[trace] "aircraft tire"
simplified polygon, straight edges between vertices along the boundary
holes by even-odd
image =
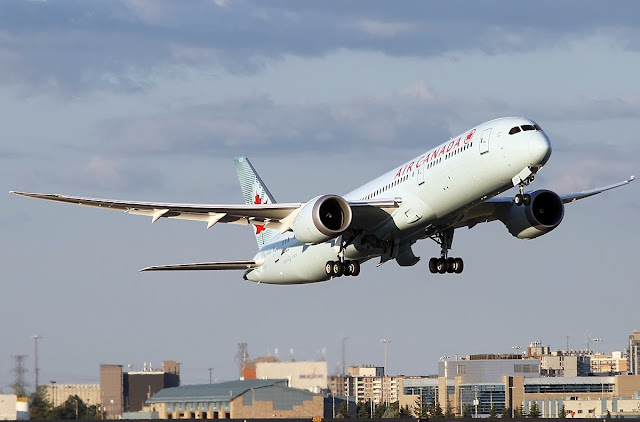
[[[350,270],[351,276],[358,276],[360,272],[360,265],[359,261],[350,261]]]
[[[448,259],[447,257],[447,273],[454,273],[454,272],[456,268],[456,262],[454,258],[449,257]]]
[[[524,201],[523,195],[519,194],[516,194],[514,200],[515,205],[518,206],[522,205]]]
[[[332,270],[333,276],[338,277],[342,276],[344,273],[344,264],[338,261],[336,261],[333,263]]]
[[[437,267],[438,273],[443,274],[447,272],[447,270],[448,264],[446,259],[445,258],[442,258],[438,259]]]
[[[462,273],[464,268],[464,263],[462,258],[455,258],[455,273],[458,274]]]
[[[350,261],[346,260],[345,262],[344,260],[344,268],[343,275],[346,276],[351,276],[352,274],[352,261]]]
[[[432,257],[429,261],[429,269],[430,273],[434,274],[438,272],[438,258]]]
[[[530,205],[531,201],[531,195],[529,194],[525,194],[523,197],[523,205],[527,206]]]
[[[332,261],[327,261],[327,263],[325,265],[325,271],[328,276],[333,276],[333,268],[334,262]]]

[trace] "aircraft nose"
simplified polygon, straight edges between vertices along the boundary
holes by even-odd
[[[538,131],[533,134],[529,141],[529,153],[533,164],[540,165],[544,165],[548,160],[551,154],[552,149],[550,141],[544,132]]]

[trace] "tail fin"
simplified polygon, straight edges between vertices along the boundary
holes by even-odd
[[[242,156],[234,157],[234,163],[242,191],[246,204],[275,204],[275,200],[257,173],[247,157]],[[267,228],[263,225],[253,225],[257,243],[259,248],[261,248],[274,237],[280,233],[278,229],[271,229]]]

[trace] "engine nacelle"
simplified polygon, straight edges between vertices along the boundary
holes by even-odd
[[[300,241],[307,244],[317,244],[339,236],[351,224],[352,216],[351,208],[345,199],[336,195],[323,195],[315,198],[306,203],[300,210],[291,227],[296,238]]]
[[[513,204],[508,212],[505,220],[503,221],[509,231],[512,235],[521,239],[532,239],[545,234],[557,227],[562,221],[564,214],[564,205],[561,199],[555,192],[547,190],[540,190],[530,193],[532,202],[527,206],[518,206]]]

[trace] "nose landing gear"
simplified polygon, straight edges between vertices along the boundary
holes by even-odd
[[[522,205],[526,206],[530,205],[531,201],[531,196],[528,194],[524,194],[524,187],[528,185],[534,181],[534,176],[532,173],[530,176],[522,180],[518,183],[519,193],[515,195],[514,202],[516,206]]]

